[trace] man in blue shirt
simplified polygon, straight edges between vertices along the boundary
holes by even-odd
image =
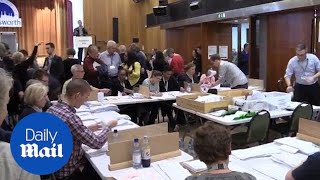
[[[301,165],[293,170],[289,171],[287,174],[285,179],[288,180],[319,180],[320,178],[320,173],[319,169],[320,165],[320,152],[318,152],[314,154],[309,156],[307,160]]]
[[[293,101],[304,102],[314,105],[319,105],[320,95],[319,90],[318,79],[320,76],[320,62],[318,58],[313,54],[307,52],[306,45],[302,44],[298,44],[296,48],[296,56],[290,59],[287,67],[286,72],[284,77],[287,85],[287,92],[294,92],[294,96]],[[295,85],[293,86],[291,82],[291,78],[294,73],[295,77]]]

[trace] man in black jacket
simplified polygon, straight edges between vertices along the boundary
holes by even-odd
[[[169,66],[165,66],[163,74],[163,77],[159,84],[160,88],[160,92],[179,91],[180,89],[179,85],[177,81],[173,76],[173,72]],[[169,122],[168,131],[172,131],[175,126],[175,124],[172,112],[172,103],[174,103],[174,101],[167,101],[163,103],[162,102],[161,108],[162,112],[162,116],[163,116],[167,115]]]
[[[52,43],[50,42],[46,44],[46,50],[49,56],[45,58],[45,63],[44,61],[43,69],[49,73],[51,77],[55,78],[57,80],[62,84],[63,83],[64,71],[64,67],[63,62],[61,57],[56,55],[55,52],[55,45]]]
[[[84,28],[81,20],[79,20],[78,23],[79,26],[78,27],[74,29],[73,35],[76,36],[87,36],[88,34],[87,30]],[[78,58],[80,62],[82,62],[83,48],[78,48]]]

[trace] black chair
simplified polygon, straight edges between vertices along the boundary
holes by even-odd
[[[291,117],[287,122],[283,123],[276,124],[274,121],[272,125],[271,124],[271,129],[281,134],[282,137],[287,136],[295,136],[298,131],[299,123],[299,119],[302,118],[307,119],[311,119],[313,114],[313,110],[312,105],[308,104],[300,104],[300,105],[296,107]]]
[[[232,134],[232,144],[236,146],[236,147],[240,147],[245,146],[252,143],[257,143],[261,144],[267,141],[269,127],[270,121],[270,115],[268,111],[264,110],[262,110],[255,115],[250,122],[248,128],[246,132],[242,132],[234,134]]]

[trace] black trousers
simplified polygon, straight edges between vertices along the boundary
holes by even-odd
[[[230,89],[247,89],[248,87],[248,83],[245,84],[236,86]]]
[[[308,85],[296,84],[294,87],[294,96],[293,101],[302,102],[304,102],[313,105],[320,105],[320,90],[318,82],[312,85]]]
[[[169,101],[167,102],[165,102],[161,103],[161,113],[163,117],[166,116],[167,116],[169,121],[168,124],[168,132],[169,132],[173,131],[174,127],[175,127],[176,123],[173,116],[172,107],[172,103],[174,102]]]
[[[83,58],[82,60],[83,56],[83,48],[78,48],[78,59],[81,64],[83,60]]]

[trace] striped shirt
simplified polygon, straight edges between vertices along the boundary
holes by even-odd
[[[287,66],[286,73],[284,77],[287,78],[292,78],[290,77],[294,74],[295,75],[296,83],[304,85],[310,85],[314,84],[319,80],[317,79],[316,79],[312,82],[309,83],[303,78],[313,76],[320,71],[320,63],[318,57],[313,54],[307,53],[306,57],[308,58],[304,59],[306,60],[300,61],[297,56],[291,58]]]
[[[222,60],[219,67],[219,81],[222,83],[226,81],[230,86],[231,88],[235,87],[239,85],[243,85],[248,83],[248,80],[244,73],[234,64],[227,61],[224,61]]]
[[[82,143],[94,149],[100,149],[106,143],[107,139],[107,133],[111,130],[106,128],[102,130],[102,132],[97,135],[92,131],[85,126],[80,118],[76,114],[76,109],[63,102],[57,104],[50,107],[47,111],[48,112],[55,115],[63,120],[67,124],[70,129],[73,136],[73,151],[70,158],[68,162],[62,169],[58,170],[55,174],[56,178],[61,179],[70,176],[76,170],[80,167],[85,163],[85,159],[84,152],[81,147]]]

